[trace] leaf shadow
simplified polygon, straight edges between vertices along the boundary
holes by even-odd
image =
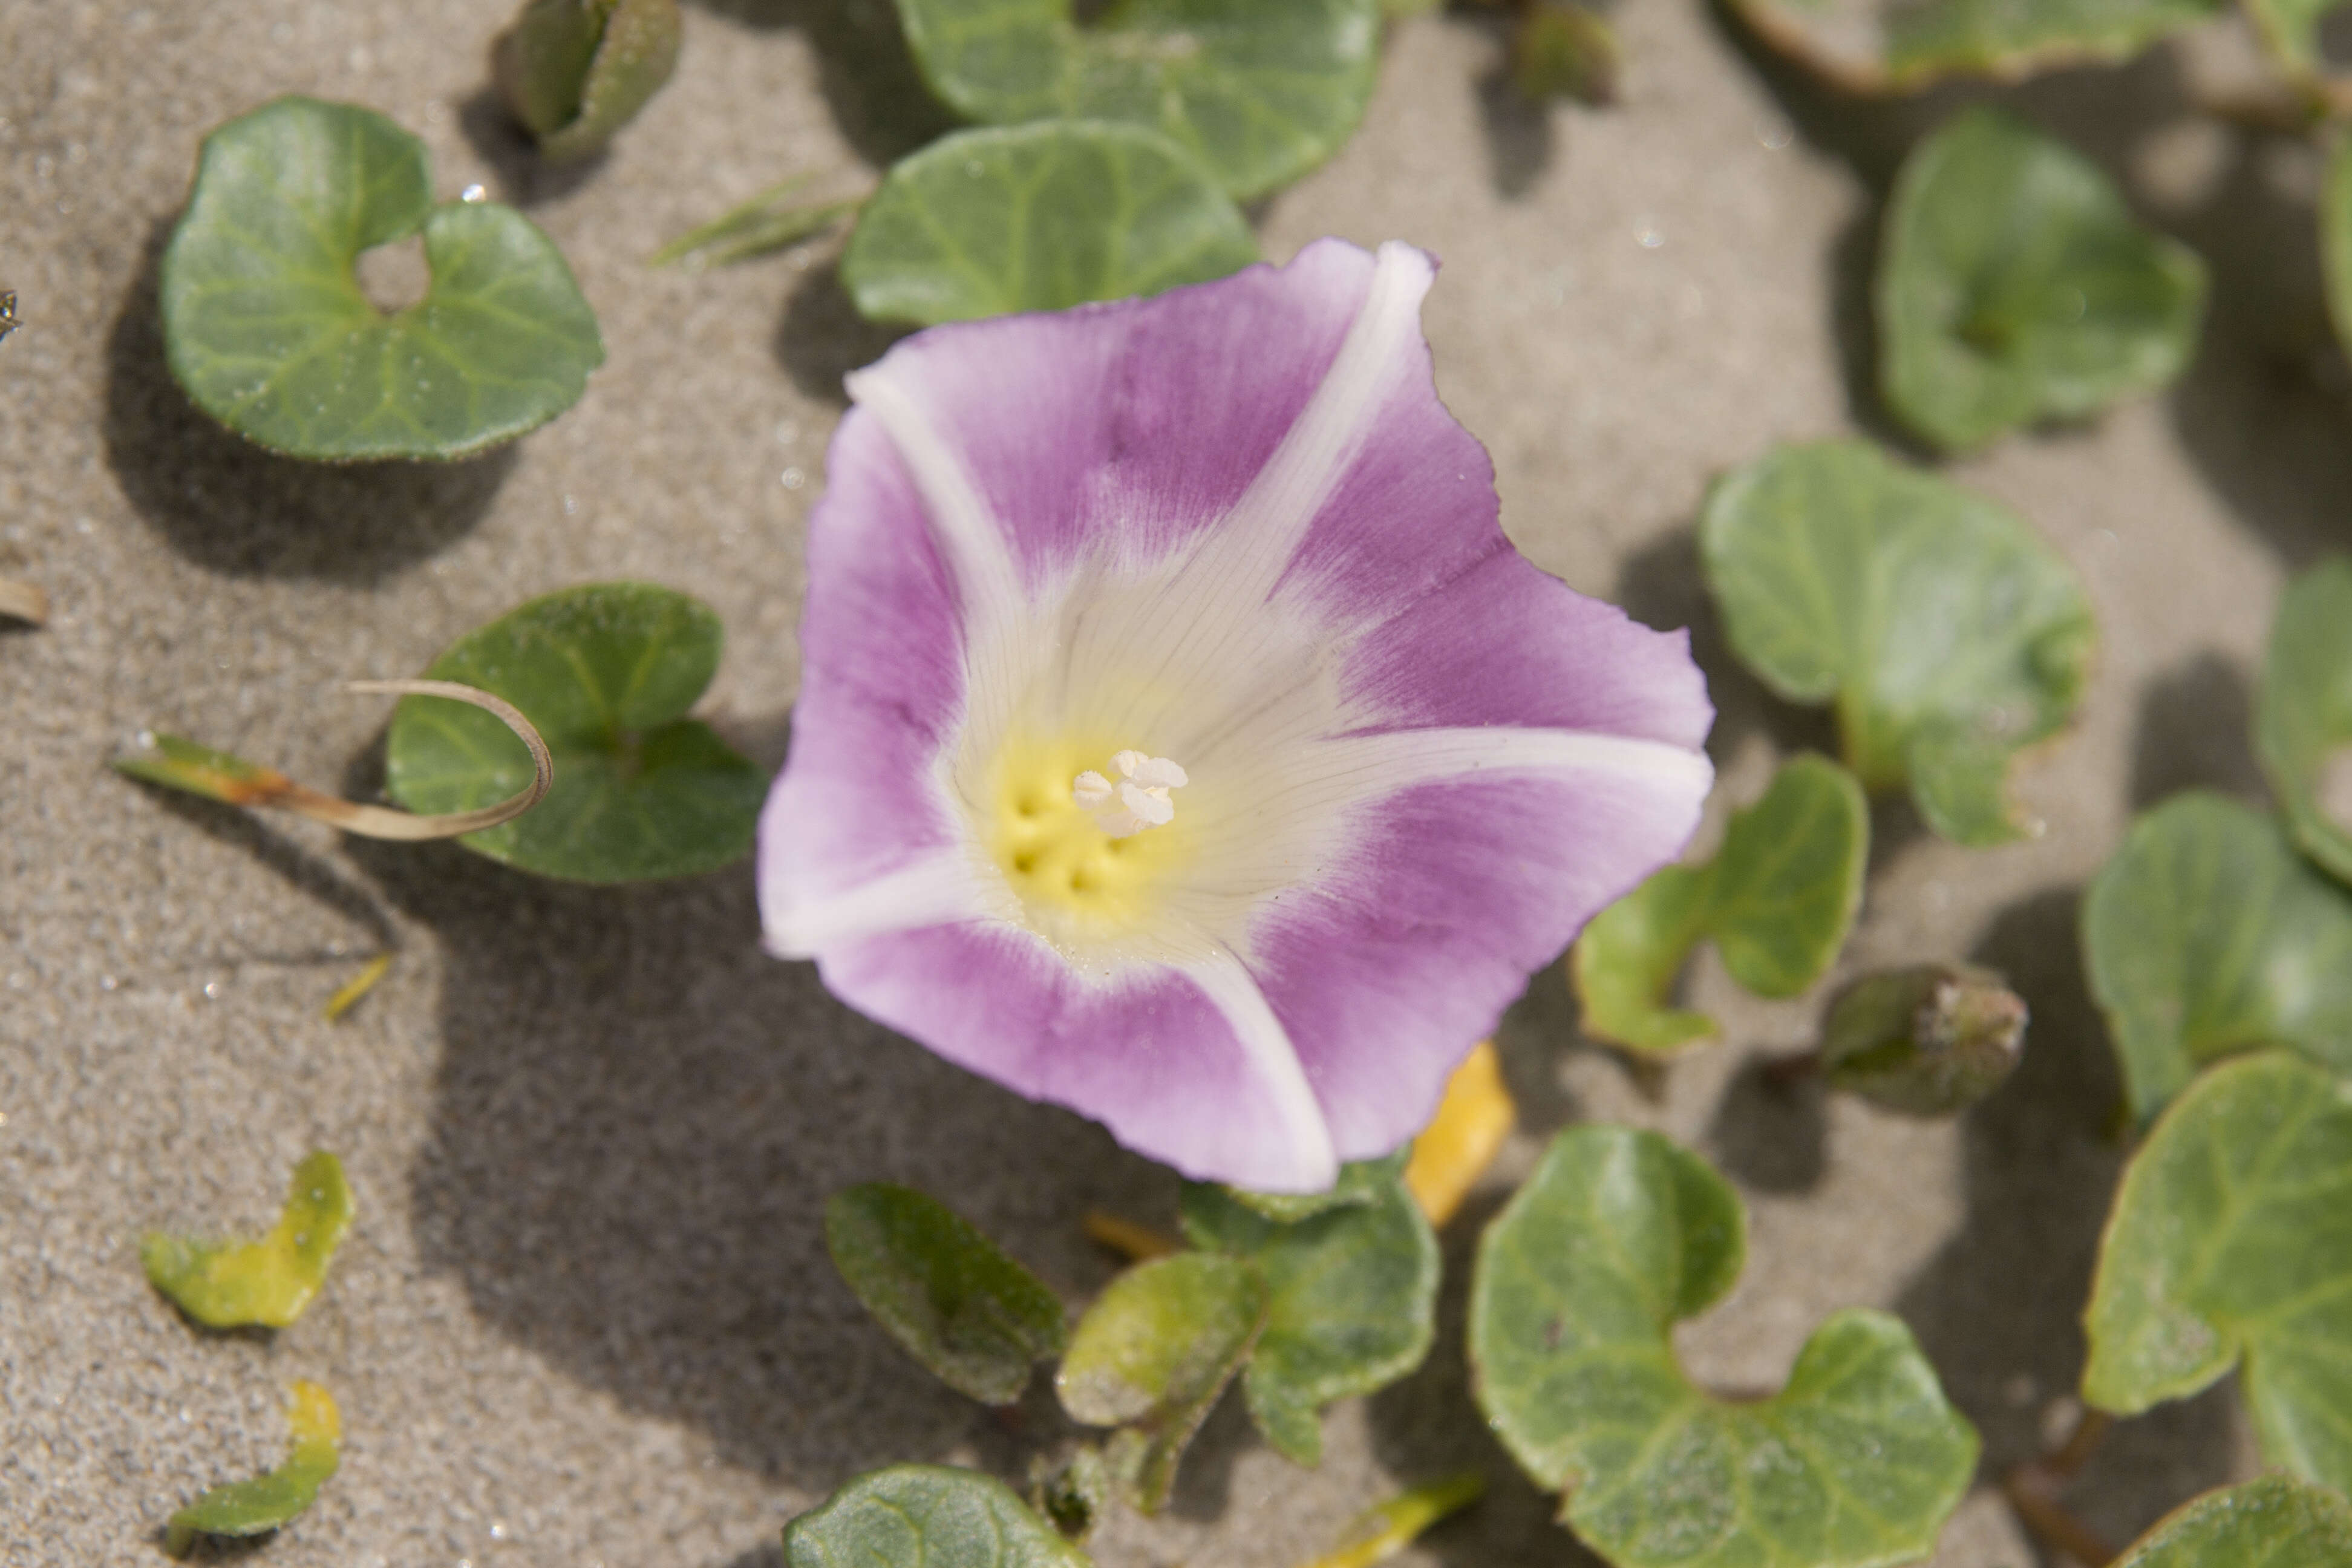
[[[131,506],[174,551],[196,565],[232,575],[304,578],[366,587],[426,558],[469,532],[486,515],[517,459],[513,444],[455,463],[386,461],[339,465],[306,462],[271,453],[215,423],[194,405],[172,375],[166,360],[158,302],[161,257],[177,220],[177,214],[158,222],[148,235],[140,268],[108,336],[101,435],[106,462]]]
[[[1819,1184],[1827,1169],[1826,1083],[1816,1071],[1791,1079],[1774,1075],[1769,1056],[1751,1054],[1733,1074],[1717,1106],[1706,1137],[1706,1145],[1723,1170],[1748,1189],[1779,1195],[1808,1193]]]
[[[2001,972],[2032,1011],[2024,1058],[2009,1083],[1966,1113],[1962,1123],[1964,1219],[1958,1231],[1901,1293],[1895,1309],[1914,1331],[1952,1399],[1983,1436],[1982,1474],[1994,1478],[2043,1452],[2053,1405],[2071,1399],[2087,1352],[2080,1324],[2109,1200],[2125,1155],[2109,1133],[2120,1100],[2119,1079],[2084,975],[2076,937],[2080,889],[2056,887],[2025,897],[1997,914],[1970,959]],[[2210,1395],[2163,1407],[2121,1427],[2068,1494],[2085,1522],[2114,1540],[2128,1540],[2181,1500],[2230,1479],[2234,1452],[2227,1403]]]
[[[841,407],[848,402],[844,382],[846,374],[879,358],[889,347],[914,329],[871,322],[858,311],[839,278],[837,255],[810,267],[800,275],[786,303],[774,340],[775,356],[802,395]]]
[[[366,888],[346,875],[333,864],[268,825],[255,811],[196,796],[143,781],[124,779],[121,782],[146,795],[156,805],[216,841],[244,851],[296,889],[362,929],[379,951],[391,952],[400,946],[398,933],[384,905]],[[341,958],[321,953],[321,962],[342,962]]]
[[[754,29],[793,29],[805,36],[818,59],[820,87],[837,126],[858,155],[879,168],[958,126],[957,117],[933,95],[915,65],[890,0],[696,0],[701,8]]]
[[[1490,1432],[1474,1398],[1466,1343],[1468,1301],[1477,1241],[1509,1194],[1485,1190],[1473,1194],[1440,1234],[1444,1268],[1432,1352],[1416,1373],[1370,1397],[1367,1407],[1375,1456],[1389,1472],[1412,1482],[1462,1471],[1475,1471],[1485,1479],[1487,1491],[1476,1504],[1421,1537],[1418,1548],[1450,1568],[1600,1568],[1603,1561],[1579,1543],[1559,1521],[1561,1500],[1540,1489],[1521,1471]]]
[[[609,153],[603,149],[575,160],[556,163],[542,156],[528,129],[512,115],[493,87],[485,85],[458,105],[457,127],[475,153],[489,165],[498,182],[497,199],[522,209],[565,197],[591,182],[608,162]]]
[[[813,966],[765,954],[749,865],[677,881],[595,889],[532,879],[448,844],[350,848],[394,906],[439,937],[442,1056],[407,1199],[425,1266],[459,1280],[482,1320],[566,1377],[607,1393],[629,1411],[698,1429],[725,1462],[820,1498],[857,1472],[904,1460],[976,1460],[1017,1484],[1027,1452],[1067,1436],[1057,1407],[1041,1388],[1009,1414],[992,1412],[940,1385],[875,1326],[834,1271],[822,1237],[824,1198],[854,1181],[891,1178],[940,1194],[1071,1300],[1092,1295],[1115,1269],[1078,1230],[1087,1206],[1150,1215],[1174,1210],[1176,1181],[1071,1113],[1023,1101],[854,1013],[825,992]]]
[[[2133,749],[2130,797],[2134,810],[2146,810],[2171,795],[2192,789],[2214,790],[2260,806],[2268,805],[2267,786],[2252,748],[2252,699],[2245,675],[2234,662],[2217,650],[2206,649],[2152,679],[2143,689]]]

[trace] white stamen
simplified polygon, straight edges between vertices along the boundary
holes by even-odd
[[[1119,780],[1116,785],[1103,773],[1089,770],[1076,776],[1072,790],[1073,800],[1112,838],[1125,838],[1173,819],[1173,805],[1170,792],[1190,782],[1184,768],[1169,759],[1150,757],[1141,752],[1128,750],[1116,753],[1109,761]]]

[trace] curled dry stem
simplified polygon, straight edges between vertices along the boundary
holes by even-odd
[[[530,751],[535,773],[531,784],[508,800],[470,811],[427,816],[341,799],[301,785],[280,773],[173,735],[156,733],[144,754],[116,760],[114,768],[130,776],[240,806],[268,806],[286,810],[359,836],[384,840],[415,842],[454,837],[503,824],[537,806],[553,783],[553,763],[546,744],[530,721],[511,704],[484,690],[454,682],[426,679],[352,681],[344,689],[356,693],[431,696],[464,702],[488,711],[508,726]]]
[[[36,584],[0,576],[0,616],[9,616],[36,626],[45,626],[50,613],[47,592]]]
[[[2077,1474],[2105,1436],[2113,1420],[2102,1411],[2085,1410],[2064,1443],[2052,1452],[2011,1470],[2002,1482],[2002,1492],[2019,1516],[2037,1536],[2085,1568],[2106,1568],[2119,1555],[2115,1548],[2074,1517],[2060,1501],[2057,1494]]]
[[[1089,1209],[1083,1217],[1083,1229],[1089,1239],[1124,1256],[1130,1262],[1139,1263],[1183,1251],[1182,1244],[1147,1226],[1099,1209]]]

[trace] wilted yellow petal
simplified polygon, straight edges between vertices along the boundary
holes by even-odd
[[[1498,1152],[1516,1124],[1516,1108],[1503,1082],[1498,1058],[1491,1041],[1482,1041],[1453,1074],[1435,1116],[1415,1141],[1403,1181],[1433,1226],[1442,1226],[1452,1216]]]

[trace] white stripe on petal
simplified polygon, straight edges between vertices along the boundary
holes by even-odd
[[[1310,752],[1317,779],[1361,797],[1395,792],[1425,783],[1463,778],[1484,772],[1602,772],[1654,782],[1661,786],[1705,794],[1713,781],[1712,764],[1705,753],[1665,742],[1591,731],[1499,726],[1425,729],[1336,737],[1315,742]]]
[[[1020,574],[1007,534],[965,472],[954,448],[885,366],[879,365],[849,374],[845,383],[853,399],[879,420],[912,474],[924,500],[927,516],[955,575],[967,624],[968,646],[979,646],[985,631],[1001,628],[1017,615],[1024,599]]]
[[[1244,594],[1253,603],[1269,594],[1340,478],[1360,449],[1406,347],[1420,341],[1419,309],[1435,276],[1427,254],[1393,240],[1381,246],[1363,302],[1325,377],[1268,462],[1234,508],[1223,529],[1237,543],[1222,574],[1226,590]]]
[[[988,913],[985,898],[961,852],[949,849],[934,853],[875,879],[815,900],[793,903],[784,889],[771,889],[768,903],[765,941],[770,952],[785,958],[810,958],[833,943],[893,931],[919,929],[977,919]]]
[[[1287,1137],[1286,1153],[1291,1163],[1281,1190],[1316,1193],[1331,1187],[1339,1171],[1329,1128],[1290,1037],[1273,1011],[1255,978],[1231,952],[1221,947],[1213,955],[1181,965],[1181,972],[1200,987],[1230,1025],[1273,1103]]]

